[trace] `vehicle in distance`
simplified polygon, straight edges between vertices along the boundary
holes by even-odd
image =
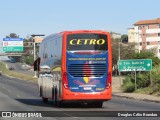
[[[14,70],[14,67],[9,67],[9,70]]]
[[[43,102],[47,102],[49,98],[50,99],[54,99],[55,105],[59,106],[65,102],[70,102],[74,101],[87,103],[89,106],[102,107],[104,101],[110,100],[112,96],[111,90],[112,74],[112,63],[111,42],[110,35],[107,31],[91,30],[81,30],[77,31],[67,31],[56,34],[49,35],[44,39],[40,45],[39,51],[39,55],[38,59],[34,63],[34,70],[39,72],[39,76],[38,80],[40,96],[42,97]]]

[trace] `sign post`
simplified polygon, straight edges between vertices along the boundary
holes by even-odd
[[[137,84],[136,80],[137,82],[136,77],[136,70],[135,73],[135,90],[137,89],[136,82]]]
[[[119,60],[118,63],[118,71],[124,72],[131,71],[135,71],[135,91],[137,89],[136,82],[136,71],[150,71],[152,68],[152,59],[132,59],[128,60]]]

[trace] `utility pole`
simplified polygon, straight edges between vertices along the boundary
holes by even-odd
[[[120,59],[121,51],[121,47],[120,49],[121,45],[121,38],[120,38],[118,46],[118,58],[120,61],[121,57]],[[119,70],[119,77],[121,73],[120,72]]]
[[[119,41],[118,52],[118,56],[119,62],[121,60],[121,56],[120,58],[121,54],[121,45],[122,39],[121,37]],[[121,74],[120,70],[119,73],[120,87],[122,85]],[[118,64],[119,64],[119,63],[118,62]]]

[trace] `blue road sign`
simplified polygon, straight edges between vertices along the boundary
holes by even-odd
[[[3,41],[23,41],[25,39],[21,38],[3,38]]]

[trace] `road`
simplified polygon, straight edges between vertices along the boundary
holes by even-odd
[[[0,111],[49,111],[53,112],[54,115],[55,111],[59,111],[62,116],[69,116],[72,118],[63,117],[65,118],[57,118],[57,117],[54,119],[70,120],[75,119],[86,120],[96,120],[97,118],[83,116],[84,117],[76,116],[71,113],[66,113],[66,111],[93,111],[97,111],[97,113],[89,112],[87,116],[94,116],[98,115],[98,111],[104,114],[101,115],[103,116],[106,112],[103,111],[159,111],[160,109],[160,104],[133,100],[129,99],[125,99],[116,97],[113,96],[112,100],[105,102],[104,103],[103,108],[87,108],[85,105],[73,103],[72,104],[68,104],[60,108],[58,108],[54,107],[52,100],[47,103],[43,103],[42,104],[41,99],[38,95],[38,87],[36,82],[20,80],[13,78],[9,78],[5,76],[1,75],[0,78]],[[125,117],[119,117],[121,118],[115,117],[107,117],[107,119],[116,120],[123,119],[123,120],[128,119]],[[136,120],[134,119],[142,120],[142,119],[146,120],[146,119],[150,120],[151,118],[142,117],[133,117],[129,119],[131,119]],[[97,119],[104,120],[106,120],[106,117],[101,117]],[[152,118],[153,119],[157,120],[157,118]]]
[[[34,75],[34,71],[30,71],[29,69],[30,69],[29,65],[28,67],[25,65],[21,63],[17,62],[13,63],[9,60],[4,60],[6,61],[2,61],[6,64],[7,64],[8,68],[13,67],[15,71],[25,74],[32,75]]]

